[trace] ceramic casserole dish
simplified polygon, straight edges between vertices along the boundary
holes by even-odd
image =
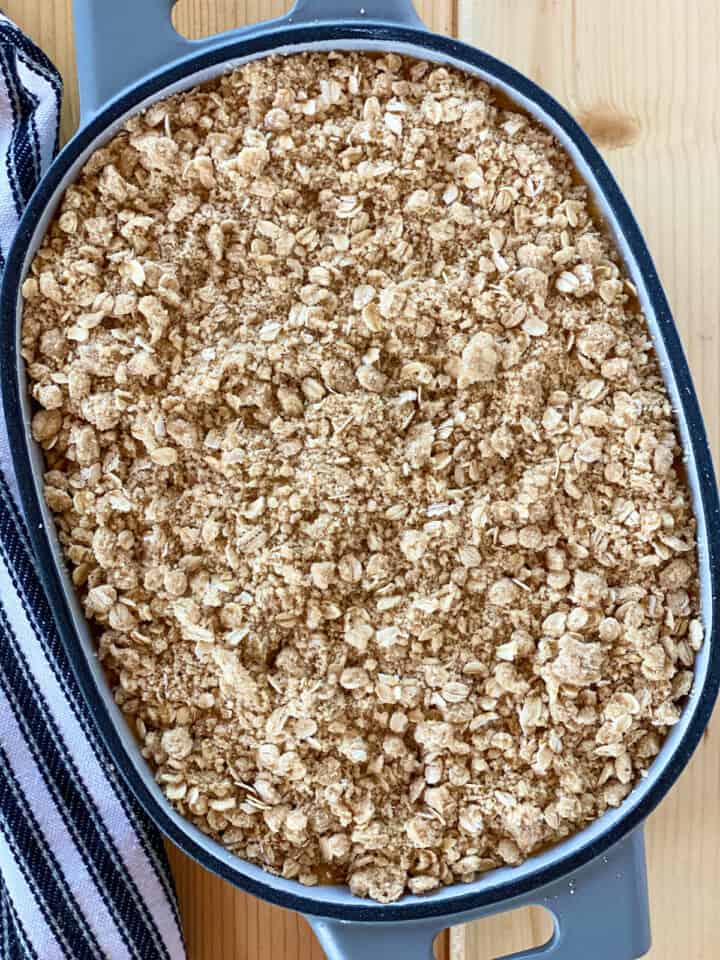
[[[282,18],[200,41],[183,40],[170,23],[173,0],[74,0],[82,117],[80,129],[48,171],[29,203],[6,263],[1,300],[2,321],[0,357],[3,397],[24,510],[40,574],[84,695],[118,766],[145,810],[175,844],[210,870],[252,894],[306,915],[330,958],[430,958],[434,937],[447,926],[530,904],[542,905],[553,914],[555,930],[549,944],[521,955],[526,960],[631,960],[647,952],[650,941],[642,825],[686,765],[708,721],[720,685],[720,651],[717,634],[718,596],[720,589],[720,509],[710,453],[694,388],[668,303],[637,224],[606,164],[572,117],[553,99],[521,74],[476,48],[426,31],[409,0],[301,0]],[[695,682],[682,715],[645,778],[620,805],[576,835],[515,867],[493,870],[472,883],[447,887],[425,897],[407,896],[396,903],[383,905],[357,898],[345,887],[308,887],[269,874],[233,855],[180,816],[164,797],[112,697],[95,654],[94,643],[72,586],[42,493],[42,455],[30,435],[31,408],[20,350],[21,286],[63,194],[90,155],[113,136],[131,113],[248,61],[273,54],[337,49],[396,52],[448,65],[481,78],[553,132],[570,155],[614,237],[645,313],[678,423],[697,522],[701,606],[706,639],[695,663]]]

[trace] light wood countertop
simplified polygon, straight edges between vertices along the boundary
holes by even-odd
[[[546,87],[580,120],[608,159],[644,230],[675,313],[695,379],[716,458],[720,444],[720,6],[713,0],[459,0],[424,0],[416,6],[427,24],[440,31],[454,33],[507,61]],[[648,825],[648,856],[654,942],[650,960],[714,960],[720,951],[720,754],[718,721],[711,727],[690,766]],[[190,960],[322,960],[322,954],[304,920],[239,893],[171,848],[170,853],[184,920]],[[67,86],[62,133],[68,137],[78,120],[70,0],[6,0],[4,11],[37,41],[62,71]],[[548,926],[542,911],[533,909],[457,928],[439,943],[440,954],[453,960],[489,960],[544,941]],[[194,36],[281,14],[287,5],[281,0],[182,0],[175,16],[179,29]]]

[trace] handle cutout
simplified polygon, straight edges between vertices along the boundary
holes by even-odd
[[[271,0],[262,4],[262,12],[257,0],[235,0],[234,4],[222,3],[199,4],[194,0],[177,0],[172,11],[172,19],[173,25],[179,34],[187,39],[198,40],[231,30],[283,16],[293,7],[293,0]]]
[[[452,960],[452,955],[450,951],[450,935],[448,930],[442,930],[435,938],[432,945],[434,960]]]
[[[451,949],[450,957],[459,956],[471,957],[475,960],[500,960],[533,949],[537,950],[547,945],[553,936],[554,925],[552,916],[549,911],[537,906],[528,906],[508,912],[485,917],[466,925],[451,929],[450,934]]]

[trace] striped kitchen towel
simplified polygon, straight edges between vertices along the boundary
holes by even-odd
[[[0,458],[0,960],[181,960],[185,955],[174,891],[160,836],[138,808],[98,736],[80,694],[36,574],[23,522],[16,506],[12,465],[9,459],[2,418]],[[25,202],[57,150],[61,88],[60,76],[45,55],[6,18],[0,14],[0,207],[0,269]]]

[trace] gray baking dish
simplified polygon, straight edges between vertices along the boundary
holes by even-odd
[[[426,31],[408,0],[300,0],[286,17],[200,41],[185,41],[171,27],[172,0],[74,0],[82,114],[81,127],[46,174],[29,203],[7,260],[0,302],[2,317],[0,360],[3,398],[23,507],[37,563],[59,631],[92,714],[118,766],[144,809],[174,843],[209,869],[252,894],[307,915],[330,958],[430,958],[434,935],[449,925],[530,904],[545,906],[554,916],[555,931],[550,943],[521,957],[560,960],[630,960],[646,952],[650,942],[642,823],[677,779],[703,734],[720,685],[720,653],[717,634],[720,526],[720,508],[711,457],[694,388],[668,303],[636,221],[604,161],[572,117],[554,100],[521,74],[476,48]],[[190,87],[244,62],[271,54],[333,49],[389,50],[451,65],[480,77],[549,128],[570,153],[615,238],[645,311],[677,418],[697,517],[702,610],[707,639],[696,661],[694,685],[680,722],[675,726],[645,780],[616,808],[575,836],[515,867],[493,870],[471,884],[448,887],[423,898],[408,896],[397,903],[382,905],[358,899],[344,887],[309,887],[273,876],[229,853],[177,814],[163,796],[111,696],[59,549],[52,518],[41,495],[42,458],[29,433],[31,412],[19,346],[22,281],[67,185],[74,180],[87,157],[112,136],[127,116],[158,99]]]

